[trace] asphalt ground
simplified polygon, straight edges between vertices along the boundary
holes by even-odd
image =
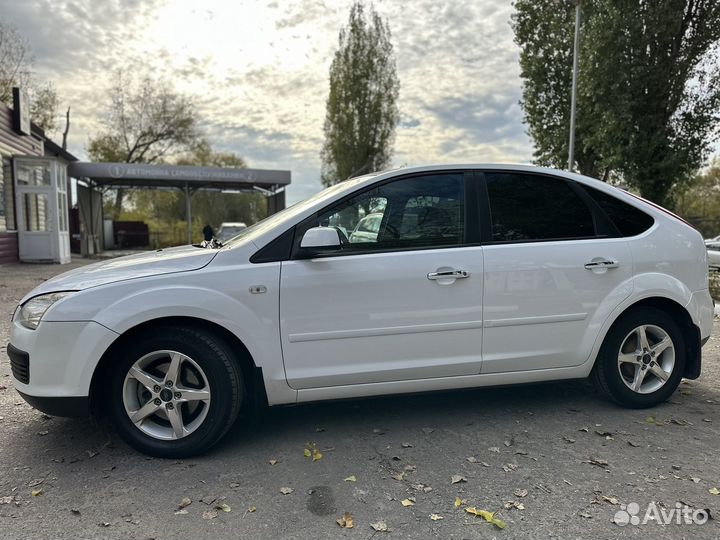
[[[13,389],[6,352],[12,310],[25,292],[55,274],[85,262],[77,260],[70,265],[0,265],[0,538],[299,538],[448,538],[453,539],[528,538],[720,538],[720,495],[713,494],[720,486],[720,379],[718,330],[705,347],[701,379],[684,382],[668,402],[649,410],[624,410],[598,397],[587,380],[326,403],[271,409],[254,419],[240,419],[225,439],[205,457],[178,461],[147,458],[126,446],[104,421],[50,418],[28,406]],[[712,517],[705,524],[678,522],[677,505]],[[491,512],[506,525],[503,529],[485,519],[480,510]],[[337,524],[347,511],[352,519],[352,529]],[[305,457],[305,449],[320,451],[322,458]],[[636,517],[639,524],[620,525],[614,522]]]

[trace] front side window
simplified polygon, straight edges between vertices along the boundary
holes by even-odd
[[[490,172],[485,174],[492,224],[492,242],[514,242],[590,238],[596,235],[592,213],[582,199],[564,179],[520,173],[496,173]]]
[[[463,173],[432,175],[400,179],[375,187],[320,213],[316,218],[302,225],[299,236],[311,227],[322,226],[334,227],[339,231],[343,242],[342,254],[346,254],[359,251],[401,248],[420,248],[461,245],[464,240],[464,186]]]

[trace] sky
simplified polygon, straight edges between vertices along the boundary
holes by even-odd
[[[0,15],[27,39],[33,54],[36,79],[53,81],[61,99],[61,113],[71,106],[70,151],[84,160],[89,138],[100,131],[109,105],[109,91],[116,68],[165,80],[195,100],[204,133],[216,150],[235,152],[245,158],[251,168],[291,169],[292,183],[287,192],[288,205],[320,191],[320,160],[330,64],[338,43],[338,32],[347,21],[351,0],[284,0],[268,1],[232,0],[0,0]],[[532,145],[521,119],[518,53],[510,26],[512,9],[510,0],[413,0],[374,0],[374,6],[390,26],[400,82],[399,109],[402,117],[397,129],[393,161],[395,167],[432,163],[531,162]]]

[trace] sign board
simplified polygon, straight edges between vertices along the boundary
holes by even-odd
[[[13,91],[13,128],[19,133],[23,135],[30,135],[31,131],[30,116],[30,105],[28,95],[23,89],[14,86]]]

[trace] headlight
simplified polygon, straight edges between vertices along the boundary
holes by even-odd
[[[59,292],[42,295],[32,298],[20,307],[16,312],[15,319],[22,325],[33,330],[37,328],[41,319],[48,309],[55,303],[72,293],[72,291]]]

